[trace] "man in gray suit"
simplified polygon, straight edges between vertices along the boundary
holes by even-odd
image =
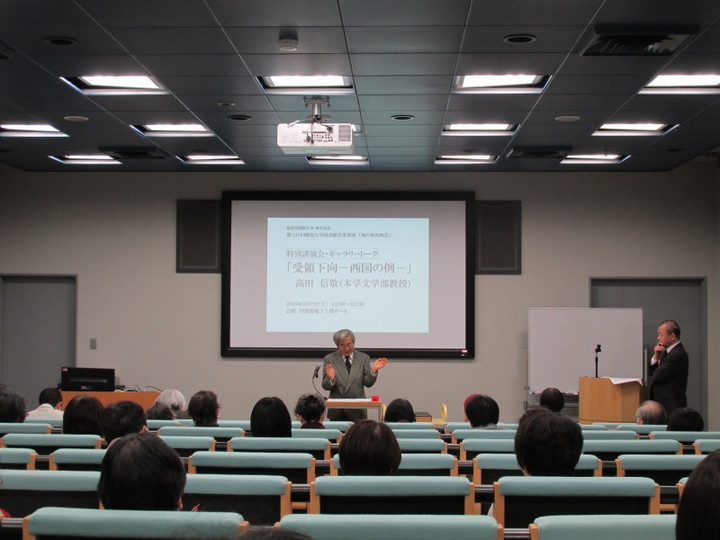
[[[378,371],[384,367],[388,362],[387,358],[380,358],[372,362],[367,354],[355,350],[355,336],[351,330],[343,329],[336,332],[332,337],[338,349],[324,357],[324,373],[322,381],[322,388],[330,391],[329,399],[351,399],[366,398],[364,388],[373,386],[377,379]],[[330,409],[327,416],[331,420],[343,420],[356,421],[367,417],[367,411],[363,409]]]
[[[686,390],[688,377],[689,363],[688,355],[680,341],[680,329],[676,321],[670,320],[662,322],[658,329],[658,343],[655,348],[649,369],[649,398],[663,405],[668,418],[675,409],[687,406]]]

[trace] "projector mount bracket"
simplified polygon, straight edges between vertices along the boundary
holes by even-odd
[[[331,116],[322,114],[322,105],[330,106],[330,101],[329,97],[322,97],[318,96],[308,97],[307,96],[302,98],[306,107],[312,106],[312,114],[311,114],[305,118],[305,122],[310,124],[310,128],[307,137],[308,142],[315,142],[312,135],[313,131],[313,127],[317,124],[321,126],[326,132],[333,132],[333,127],[329,125],[325,125],[325,122],[332,117]],[[302,120],[296,120],[288,124],[291,126],[303,122]]]

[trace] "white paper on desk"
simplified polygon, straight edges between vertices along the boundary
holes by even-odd
[[[616,385],[629,383],[632,382],[639,382],[641,385],[643,382],[642,378],[618,378],[608,377],[608,378],[612,383]]]

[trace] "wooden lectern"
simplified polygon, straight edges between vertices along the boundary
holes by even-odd
[[[579,377],[579,423],[584,424],[590,424],[596,422],[636,422],[635,412],[642,401],[645,389],[639,381],[630,381],[619,384],[615,384],[608,378]]]

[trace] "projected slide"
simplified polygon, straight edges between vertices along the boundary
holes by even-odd
[[[428,280],[429,218],[269,218],[267,226],[267,319],[266,328],[268,332],[335,332],[339,316],[349,328],[356,328],[365,332],[395,332],[428,333]]]
[[[381,356],[426,358],[472,358],[474,354],[474,194],[467,192],[225,192],[223,196],[221,352],[223,356],[280,357],[322,356],[335,348],[331,335],[341,328],[350,328],[358,338],[357,349]]]

